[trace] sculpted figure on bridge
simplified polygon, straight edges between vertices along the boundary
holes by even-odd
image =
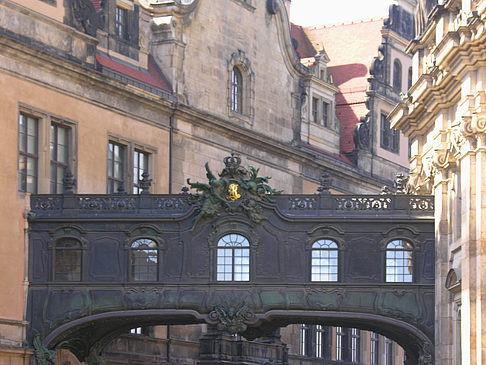
[[[274,202],[272,197],[282,192],[272,188],[267,184],[270,177],[258,176],[259,169],[249,166],[250,172],[240,165],[241,161],[240,157],[233,153],[224,159],[225,167],[219,175],[219,180],[211,171],[207,162],[205,166],[209,183],[192,182],[187,178],[187,182],[193,190],[194,188],[199,193],[187,195],[187,200],[189,204],[198,206],[198,212],[194,221],[193,229],[201,219],[207,217],[213,217],[218,214],[222,209],[229,214],[235,214],[239,212],[245,212],[252,221],[257,223],[267,218],[262,214],[263,211],[260,202]]]
[[[56,353],[55,351],[51,351],[46,348],[42,342],[40,338],[40,336],[37,332],[33,340],[34,352],[34,356],[38,365],[54,365],[56,362]]]

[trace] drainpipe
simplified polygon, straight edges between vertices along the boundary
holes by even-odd
[[[167,325],[167,333],[166,331],[167,343],[166,347],[167,355],[167,362],[169,365],[171,361],[170,348],[170,344],[171,340],[170,335],[170,325]]]
[[[169,118],[169,167],[168,186],[169,194],[172,194],[172,190],[173,170],[173,144],[174,122],[174,116],[178,108],[178,102],[176,102],[172,113]]]

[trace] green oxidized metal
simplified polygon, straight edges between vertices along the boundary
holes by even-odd
[[[212,172],[207,161],[205,165],[207,175],[208,183],[197,182],[193,183],[187,178],[187,182],[193,190],[195,188],[198,193],[188,195],[187,200],[189,204],[200,206],[193,225],[194,228],[201,219],[206,217],[210,218],[215,216],[223,210],[230,214],[234,214],[238,212],[245,212],[253,222],[258,223],[267,218],[262,214],[263,210],[260,202],[274,202],[273,197],[281,193],[268,185],[269,177],[258,176],[259,169],[249,166],[249,171],[240,165],[241,161],[240,157],[233,153],[224,159],[225,167],[219,175],[219,180]]]

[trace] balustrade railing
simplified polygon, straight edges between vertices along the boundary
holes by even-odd
[[[405,215],[427,216],[434,217],[434,196],[407,195],[403,194],[393,195],[328,195],[314,194],[312,195],[282,195],[275,197],[275,203],[262,202],[262,205],[270,209],[274,208],[284,215],[296,218],[314,216],[367,216],[371,215],[390,216]],[[143,215],[172,216],[182,216],[199,207],[190,204],[185,194],[163,195],[137,195],[113,194],[111,195],[32,195],[30,199],[31,203],[31,216],[37,217],[106,215],[110,216],[139,214]],[[239,204],[235,202],[229,204]]]

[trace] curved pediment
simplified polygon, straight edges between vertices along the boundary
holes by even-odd
[[[452,292],[458,292],[461,288],[461,270],[457,268],[453,268],[451,269],[450,269],[446,277],[445,285],[446,289],[447,289]]]

